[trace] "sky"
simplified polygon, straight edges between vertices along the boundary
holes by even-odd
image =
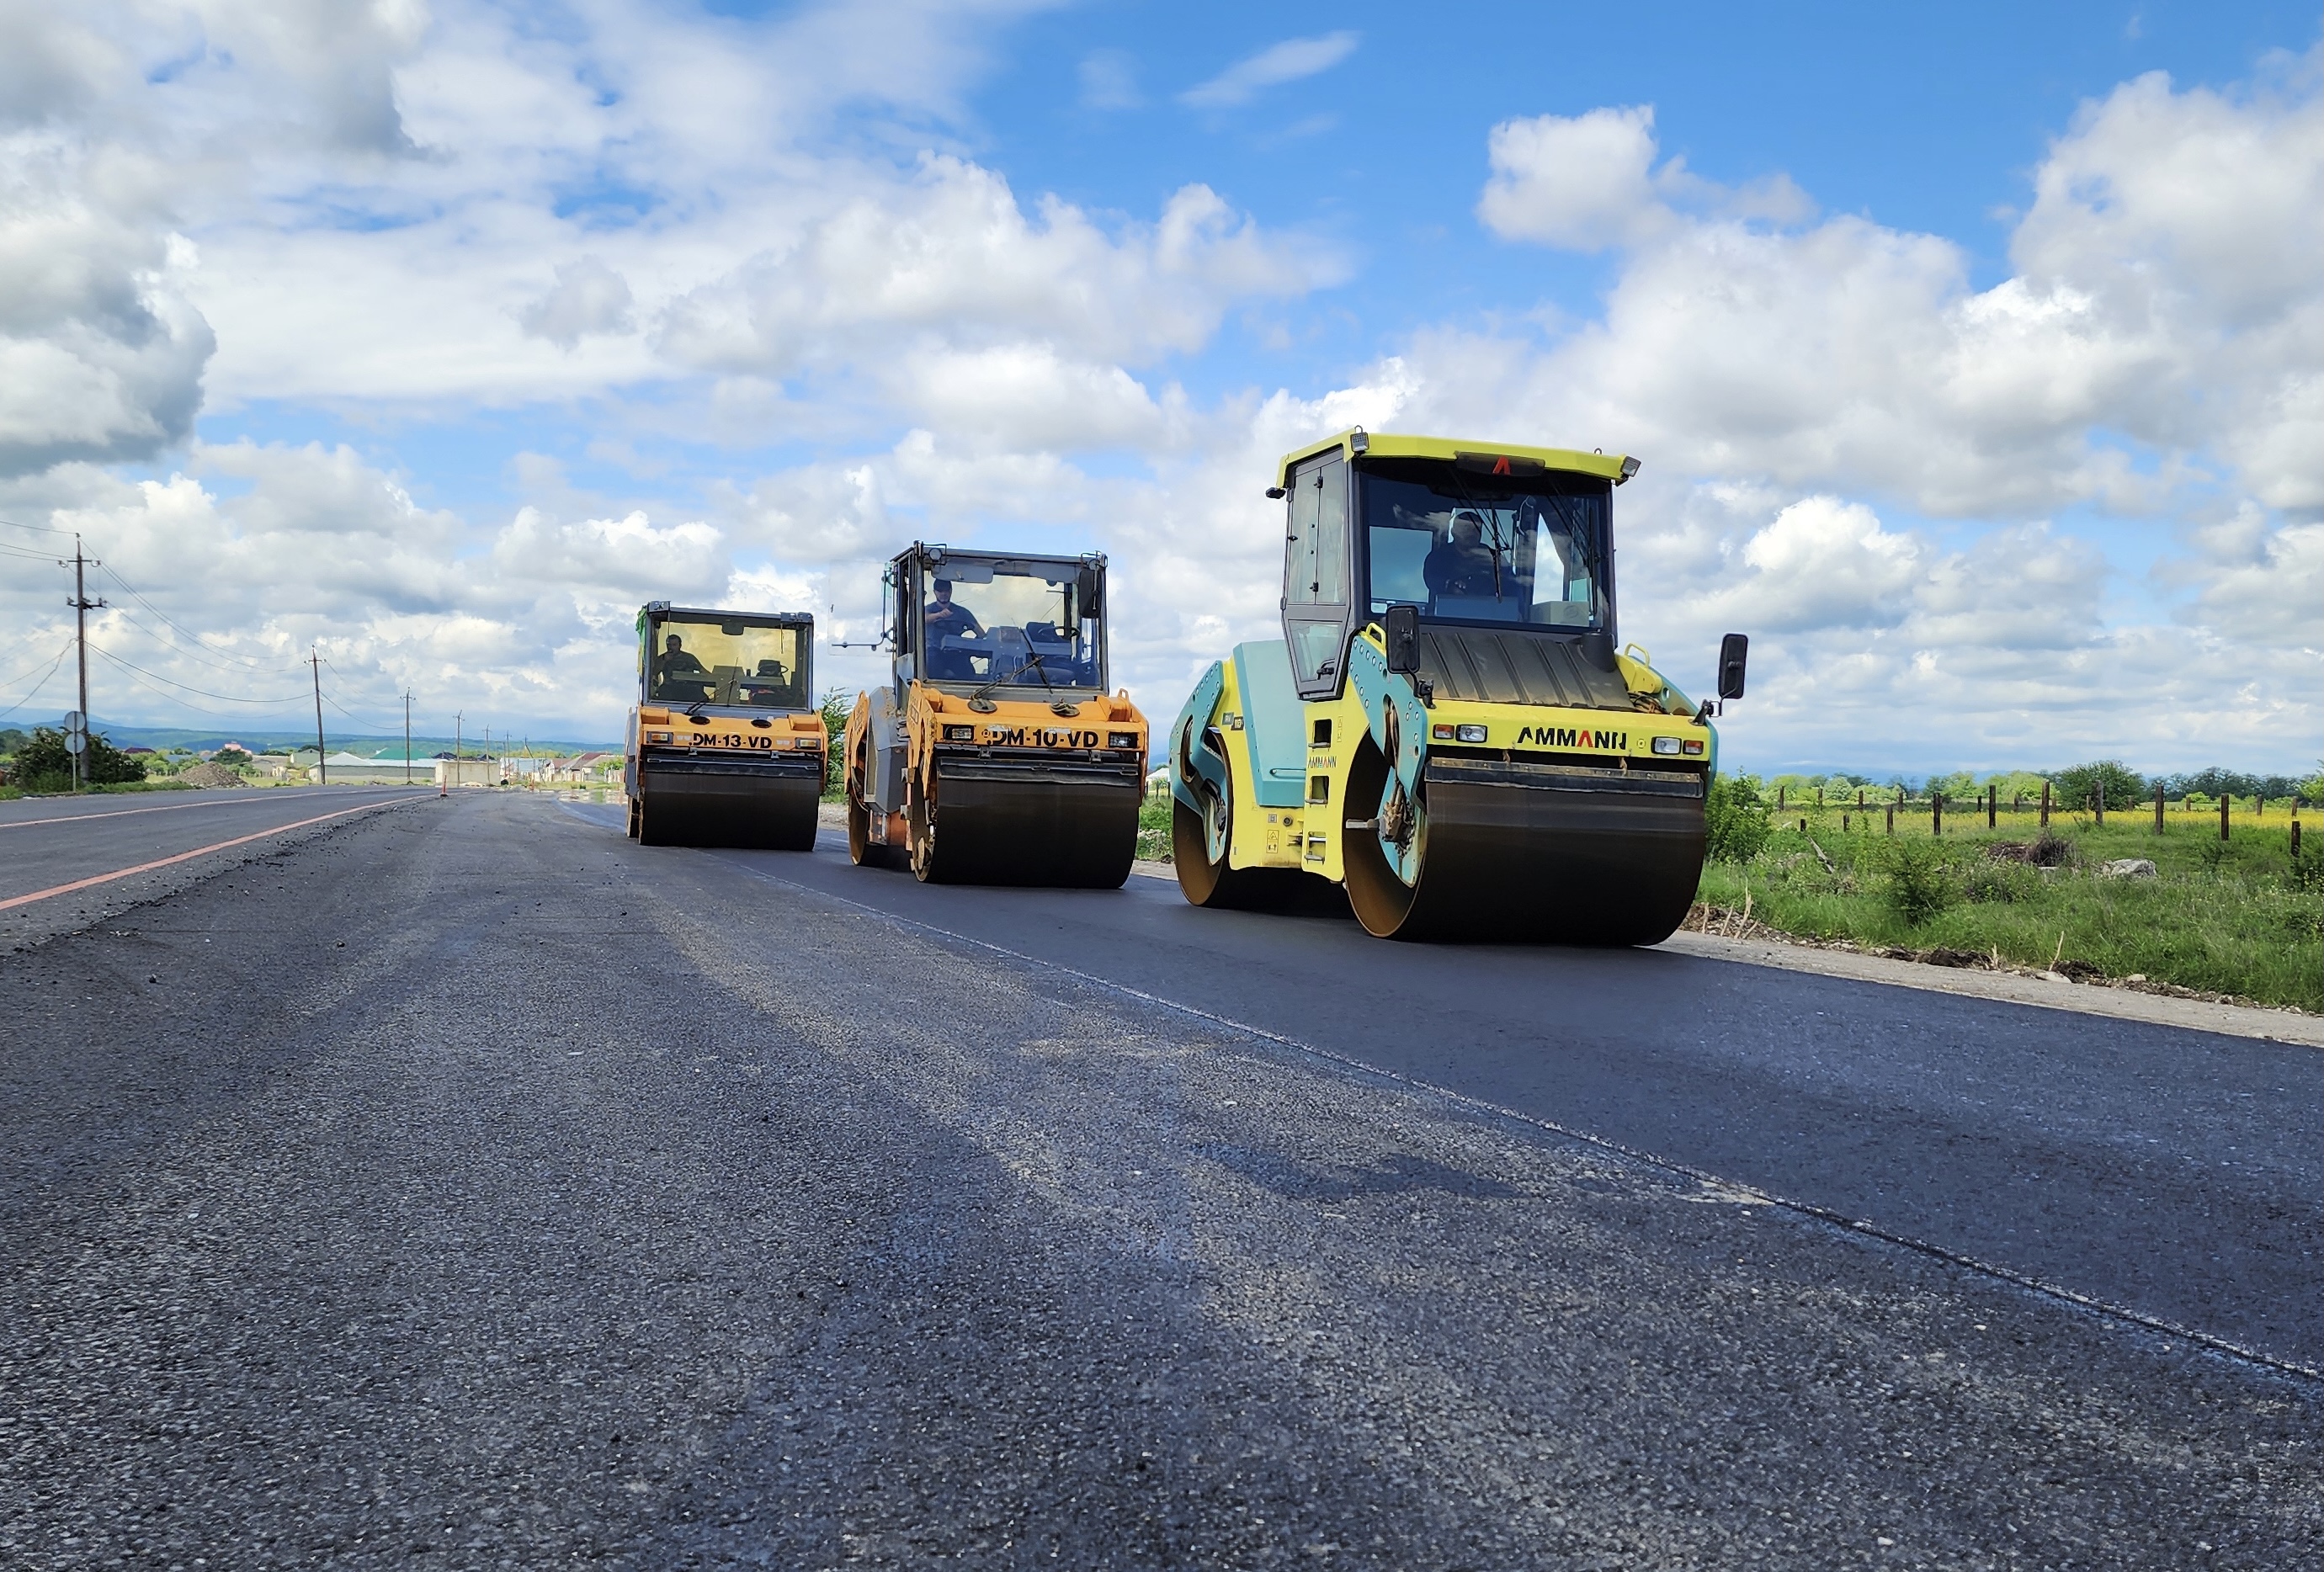
[[[69,556],[76,532],[94,556],[90,707],[112,722],[284,729],[310,712],[309,652],[318,653],[333,730],[396,732],[409,691],[420,729],[614,739],[635,691],[632,621],[644,600],[816,611],[820,685],[856,688],[876,676],[879,565],[912,539],[1110,555],[1115,676],[1158,721],[1234,642],[1274,636],[1282,517],[1263,496],[1280,453],[1348,426],[1633,454],[1643,470],[1616,495],[1623,630],[1683,688],[1705,691],[1721,633],[1753,637],[1751,690],[1721,726],[1728,762],[1743,768],[2002,769],[2116,757],[2145,769],[2308,770],[2324,752],[2324,60],[2313,5],[1250,5],[431,0],[0,0],[0,726],[51,722],[72,703]]]

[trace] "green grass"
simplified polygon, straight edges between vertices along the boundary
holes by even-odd
[[[2164,833],[2155,834],[2151,815],[2111,816],[2103,829],[2081,816],[2057,815],[2052,830],[2068,845],[2068,861],[2052,872],[1987,857],[1992,841],[2032,841],[2040,832],[2032,812],[1986,829],[1982,813],[1949,819],[1945,836],[1932,840],[1924,808],[1888,836],[1879,810],[1866,817],[1835,808],[1780,814],[1766,849],[1748,862],[1707,864],[1699,897],[1717,907],[1740,909],[1748,895],[1752,917],[1784,933],[1867,946],[1962,950],[2037,969],[2079,961],[2113,978],[2129,977],[2324,1011],[2324,846],[2308,842],[2297,865],[2290,855],[2289,817],[2236,815],[2227,842],[2218,841],[2216,815],[2169,814]],[[2099,864],[2130,857],[2155,861],[2156,878],[2100,878]]]
[[[1172,848],[1173,793],[1167,784],[1148,792],[1141,805],[1138,841],[1138,858],[1147,860],[1167,860]]]

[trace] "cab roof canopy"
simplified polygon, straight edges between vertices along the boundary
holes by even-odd
[[[705,621],[738,621],[755,626],[792,626],[812,628],[813,615],[806,612],[750,611],[732,609],[684,607],[675,606],[666,601],[649,602],[641,609],[638,621],[641,628],[650,620],[669,618]]]
[[[1596,476],[1619,485],[1637,471],[1638,462],[1626,455],[1474,440],[1363,431],[1362,427],[1354,427],[1284,455],[1278,466],[1277,486],[1288,486],[1292,470],[1301,463],[1336,448],[1348,457],[1405,457],[1467,460],[1489,473],[1494,460],[1508,457],[1525,471],[1552,470]]]
[[[933,565],[954,561],[984,564],[1043,564],[1105,565],[1104,553],[1096,551],[1079,554],[1066,554],[956,548],[942,543],[915,542],[892,559],[899,563],[918,557]]]

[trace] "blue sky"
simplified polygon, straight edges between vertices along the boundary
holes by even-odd
[[[1723,7],[1437,6],[998,5],[377,5],[350,26],[320,0],[279,0],[133,28],[114,5],[28,13],[24,71],[0,80],[19,192],[0,218],[96,281],[5,341],[60,375],[52,419],[0,413],[5,518],[87,530],[228,664],[258,681],[324,641],[359,709],[406,686],[563,734],[612,734],[621,708],[623,608],[661,593],[811,602],[842,633],[862,619],[878,558],[917,533],[1103,545],[1143,611],[1119,630],[1141,700],[1167,712],[1204,661],[1270,620],[1265,455],[1351,418],[1639,452],[1648,470],[1624,495],[1629,615],[1685,684],[1728,624],[1760,639],[1764,686],[1729,728],[1731,755],[1757,767],[1997,768],[2106,752],[2156,767],[2299,767],[2318,752],[2318,466],[2296,449],[2314,400],[2316,271],[2318,20],[2311,6]],[[35,661],[54,627],[45,586],[25,578],[6,670]],[[106,635],[190,685],[134,622]],[[119,327],[118,291],[138,290],[150,323]],[[124,719],[182,720],[149,692]],[[861,681],[867,662],[834,650],[828,675]]]

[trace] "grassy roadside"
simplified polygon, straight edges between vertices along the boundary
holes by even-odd
[[[1146,860],[1169,860],[1172,848],[1173,793],[1167,784],[1148,791],[1140,807],[1137,857]]]
[[[2150,814],[2098,826],[2082,815],[2054,818],[2058,866],[2044,868],[1991,853],[1990,847],[2030,843],[2041,833],[2031,814],[1988,831],[1980,814],[1932,837],[1924,814],[1890,836],[1877,810],[1870,818],[1833,809],[1782,816],[1756,857],[1706,864],[1698,895],[1712,929],[1748,905],[1752,919],[1787,934],[1864,947],[1953,951],[2028,969],[2157,983],[2324,1011],[2324,848],[2308,842],[2297,864],[2291,856],[2289,819],[2237,817],[2223,843],[2213,815],[2169,814],[2163,833],[2155,833]],[[2155,877],[2107,878],[2100,871],[2108,860],[2151,860]]]

